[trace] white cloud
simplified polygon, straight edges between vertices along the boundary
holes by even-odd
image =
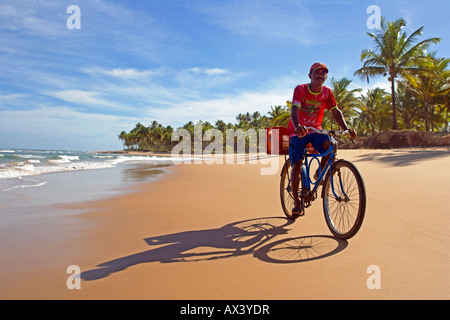
[[[215,67],[213,68],[203,68],[196,67],[175,71],[170,74],[175,82],[174,84],[175,88],[191,91],[190,96],[195,96],[199,94],[203,95],[212,93],[209,91],[221,91],[226,90],[227,86],[231,85],[237,81],[249,76],[251,74],[247,72],[233,72],[229,70]]]
[[[199,72],[202,72],[206,74],[207,75],[211,76],[224,75],[229,73],[229,71],[225,69],[217,68],[205,69],[197,68],[192,69]]]
[[[270,110],[270,106],[280,105],[284,105],[286,101],[291,99],[293,88],[287,87],[283,89],[277,87],[270,91],[263,90],[259,91],[243,92],[234,96],[229,95],[219,98],[185,101],[182,103],[173,104],[163,109],[156,108],[148,111],[149,118],[156,119],[163,124],[170,124],[176,127],[181,126],[190,121],[196,122],[200,120],[204,121],[208,121],[213,124],[218,120],[222,120],[228,123],[236,123],[235,117],[240,113],[253,112],[259,111],[261,115],[266,115]]]
[[[115,101],[114,96],[110,94],[106,94],[103,92],[94,91],[72,90],[60,90],[62,91],[48,92],[47,95],[52,96],[59,99],[72,104],[76,105],[78,108],[86,110],[99,109],[113,111],[130,109],[125,105],[119,102]]]
[[[123,110],[133,110],[133,106],[123,102],[124,96],[125,88],[121,88],[122,92],[118,89],[115,93],[113,88],[104,87],[105,90],[94,91],[74,90],[66,90],[45,92],[46,94],[77,106],[79,109],[88,110],[98,109],[105,110],[109,110],[109,113],[114,113]],[[128,97],[130,100],[135,99],[132,92],[128,92]]]
[[[107,103],[103,100],[96,97],[102,94],[98,92],[89,91],[75,90],[64,90],[56,92],[52,93],[49,93],[49,95],[56,97],[67,102],[71,102],[80,104],[97,105],[103,105]]]
[[[65,33],[67,30],[65,24],[61,23],[59,19],[54,17],[56,16],[59,9],[58,4],[52,1],[48,2],[42,1],[36,3],[29,1],[9,1],[11,4],[4,4],[0,5],[0,15],[2,23],[0,23],[0,30],[4,29],[15,32],[16,31],[21,31],[38,38],[47,38],[64,37]]]
[[[227,74],[228,72],[228,71],[223,69],[217,68],[212,68],[214,69],[209,69],[205,70],[205,73],[208,75],[220,75]]]
[[[110,70],[99,67],[93,68],[81,68],[82,72],[89,74],[96,74],[105,75],[118,78],[129,79],[144,78],[155,75],[162,75],[163,73],[162,69],[150,70],[145,70],[141,71],[134,68],[115,68]]]
[[[48,93],[50,95],[71,103],[84,103],[92,106],[96,105],[103,106],[110,105],[117,109],[123,108],[138,111],[145,107],[162,107],[187,101],[202,100],[206,97],[221,95],[227,90],[227,86],[246,76],[246,72],[234,73],[227,69],[215,67],[207,68],[194,67],[178,70],[163,67],[149,70],[140,70],[133,68],[124,69],[120,68],[106,69],[100,67],[80,68],[83,73],[91,75],[93,78],[85,81],[79,90],[64,90]]]
[[[79,150],[109,150],[121,148],[121,144],[117,137],[120,132],[124,130],[130,130],[141,119],[130,117],[116,116],[97,113],[84,113],[64,106],[56,107],[42,107],[31,110],[16,110],[0,111],[0,126],[2,129],[2,134],[0,137],[0,146],[8,146],[10,141],[14,141],[13,147],[34,148],[51,148]]]
[[[25,97],[25,95],[23,94],[0,94],[0,107],[16,103]]]

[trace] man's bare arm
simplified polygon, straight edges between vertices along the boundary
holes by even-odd
[[[339,125],[343,130],[347,130],[349,129],[348,127],[341,111],[338,107],[337,107],[332,110],[332,112],[333,116],[336,120]],[[350,129],[350,135],[352,138],[356,138],[356,133],[354,130]]]
[[[307,132],[306,128],[304,126],[300,126],[299,121],[298,112],[299,108],[298,106],[293,104],[291,108],[291,118],[295,129],[298,136],[303,137]]]

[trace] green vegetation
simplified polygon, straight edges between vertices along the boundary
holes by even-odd
[[[344,78],[339,80],[331,79],[331,86],[338,105],[342,111],[350,127],[355,128],[361,137],[371,136],[387,130],[411,130],[427,132],[449,132],[450,72],[449,68],[450,59],[437,57],[437,52],[427,53],[427,48],[432,44],[440,42],[440,38],[431,38],[419,41],[423,27],[416,30],[410,36],[406,36],[404,19],[400,19],[390,22],[382,18],[381,29],[373,33],[368,33],[374,44],[374,49],[363,50],[361,54],[362,67],[355,72],[356,76],[366,79],[377,76],[387,76],[391,86],[391,93],[378,88],[364,92],[360,89],[350,90],[351,80]],[[262,115],[258,112],[237,114],[235,124],[218,120],[213,124],[201,121],[203,133],[211,128],[220,131],[225,142],[227,129],[246,131],[252,129],[256,130],[277,126],[287,126],[290,116],[290,103],[288,100],[285,105],[272,106],[267,115]],[[164,151],[169,152],[179,141],[170,141],[174,130],[169,126],[165,127],[154,120],[148,128],[139,122],[129,133],[121,132],[118,137],[127,149],[138,150]],[[337,129],[330,112],[326,111],[323,123],[324,128]],[[189,131],[192,137],[194,134],[194,123],[190,121],[181,128]],[[246,137],[246,149],[249,142]]]
[[[379,75],[388,76],[388,80],[391,84],[392,114],[392,129],[395,130],[399,129],[397,119],[395,83],[395,79],[400,76],[418,75],[429,70],[422,68],[421,62],[427,49],[430,44],[440,42],[440,38],[432,38],[416,43],[417,38],[422,35],[423,27],[416,30],[408,37],[404,31],[406,25],[404,19],[399,19],[394,22],[390,22],[383,18],[381,20],[381,29],[374,33],[367,33],[373,39],[375,46],[375,50],[363,50],[361,54],[361,61],[365,61],[363,67],[356,71],[354,74],[366,78],[368,82],[370,77]]]

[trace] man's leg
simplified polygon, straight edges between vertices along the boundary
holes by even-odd
[[[322,171],[325,166],[328,160],[330,155],[329,154],[327,155],[323,157],[322,156],[321,165],[321,169]],[[330,141],[328,140],[326,140],[323,145],[323,149],[324,149],[326,153],[330,147]]]
[[[291,184],[294,201],[294,207],[292,211],[293,216],[299,216],[303,215],[304,210],[301,204],[299,197],[299,190],[301,173],[303,153],[308,139],[304,138],[300,139],[299,137],[295,136],[290,139],[289,156],[292,168],[291,173]]]
[[[324,135],[318,135],[316,136],[318,140],[313,142],[313,147],[320,153],[326,153],[329,149],[331,145],[331,143],[328,137],[324,138]],[[326,164],[328,160],[330,155],[329,154],[321,158],[320,169],[322,171]],[[318,180],[319,173],[319,169],[317,169],[314,175],[314,179]]]
[[[302,162],[303,161],[299,160],[292,165],[291,177],[291,181],[292,191],[294,199],[294,208],[301,209],[301,202],[299,198],[299,196],[300,174],[302,166]]]

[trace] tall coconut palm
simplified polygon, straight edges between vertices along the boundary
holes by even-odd
[[[450,64],[450,59],[436,58],[435,53],[426,54],[426,59],[424,59],[420,62],[420,66],[427,71],[417,76],[406,76],[406,80],[405,85],[411,90],[412,90],[422,103],[423,104],[425,120],[425,130],[430,132],[430,129],[433,125],[434,105],[436,105],[443,102],[445,96],[449,93],[450,85],[448,65]]]
[[[448,125],[449,125],[450,100],[450,70],[447,69],[438,74],[438,78],[445,83],[447,89],[445,94],[441,95],[439,101],[444,107],[443,109],[445,113],[445,120],[444,131],[447,132],[449,131]]]
[[[286,101],[287,105],[285,106],[281,106],[271,107],[271,111],[269,111],[269,115],[270,123],[271,126],[280,126],[287,127],[289,122],[290,116],[290,111],[291,105],[290,101]]]
[[[282,114],[283,109],[284,108],[280,105],[276,106],[271,106],[271,109],[268,113],[270,121],[276,118]]]
[[[339,80],[332,78],[331,81],[331,88],[334,94],[336,102],[342,112],[345,119],[349,120],[356,115],[354,108],[356,107],[358,102],[355,94],[361,91],[363,89],[359,89],[347,90],[352,81],[346,78],[343,78]],[[330,127],[332,131],[333,125],[334,117],[330,111]]]
[[[422,113],[421,115],[422,108],[418,98],[411,89],[408,88],[404,81],[399,81],[397,87],[396,93],[397,97],[397,107],[399,112],[400,118],[403,123],[404,128],[408,130],[417,129],[423,130],[422,125]]]
[[[359,115],[358,129],[363,133],[367,133],[366,130],[370,131],[370,134],[373,135],[378,131],[382,130],[386,117],[385,101],[386,93],[383,89],[377,88],[369,90],[364,94],[359,97],[359,108],[361,111]]]
[[[356,71],[355,75],[366,78],[369,83],[369,77],[380,75],[384,76],[388,75],[388,79],[391,83],[392,109],[392,129],[397,131],[398,127],[396,112],[395,97],[395,80],[398,76],[402,76],[420,71],[416,63],[430,44],[440,42],[440,38],[430,38],[417,43],[417,40],[422,34],[424,27],[419,28],[408,37],[402,29],[406,27],[406,23],[402,18],[398,19],[394,22],[389,22],[382,16],[381,23],[381,29],[373,33],[366,33],[373,39],[375,46],[375,50],[363,50],[361,54],[361,61],[364,62],[363,67]]]

